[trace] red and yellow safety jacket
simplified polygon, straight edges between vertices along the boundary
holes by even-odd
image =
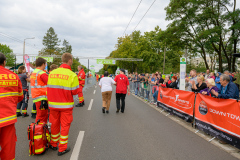
[[[16,111],[17,107],[16,107],[18,102],[21,102],[23,98],[23,95],[22,84],[18,76],[13,72],[7,69],[2,66],[0,66],[0,114],[0,128],[17,122]]]
[[[31,92],[32,98],[34,103],[37,102],[44,100],[47,100],[47,84],[41,79],[41,75],[46,73],[38,68],[36,68],[33,72],[30,78],[31,88]]]
[[[71,71],[71,67],[66,64],[62,64],[59,68],[52,71],[49,75],[47,91],[48,94],[47,95],[49,106],[50,109],[56,109],[54,110],[65,109],[72,109],[74,106],[74,102],[73,95],[77,95],[79,91],[79,83],[77,75],[73,72]]]
[[[86,79],[85,73],[83,68],[82,70],[80,70],[78,74],[79,84],[80,85],[84,87],[85,83],[85,77]]]

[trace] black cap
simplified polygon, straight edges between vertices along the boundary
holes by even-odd
[[[121,69],[119,70],[125,74],[125,70],[123,69]]]

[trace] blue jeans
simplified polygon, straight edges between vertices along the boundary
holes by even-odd
[[[29,97],[29,93],[27,91],[23,90],[23,93],[24,97],[22,101],[17,104],[17,113],[20,113],[22,107],[22,113],[26,114],[27,113],[28,101]]]
[[[139,83],[135,82],[135,95],[139,94],[138,93],[138,84]]]
[[[138,88],[136,88],[135,91],[135,95],[139,94],[138,93]]]
[[[158,91],[155,91],[153,95],[154,99],[154,103],[158,102],[157,101]]]
[[[149,95],[150,91],[147,91],[146,89],[146,99],[149,99]]]

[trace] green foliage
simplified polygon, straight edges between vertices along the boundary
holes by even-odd
[[[196,67],[196,65],[192,63],[190,64],[191,63],[187,64],[187,67],[186,72],[188,73],[193,69],[194,69],[198,72],[206,72],[206,68],[204,63],[202,62],[200,62]]]
[[[13,67],[15,63],[15,57],[13,53],[13,50],[8,46],[0,43],[0,52],[4,54],[6,56],[7,60],[6,66]]]
[[[48,62],[48,66],[52,65],[50,64],[55,64],[59,66],[63,63],[62,62],[61,58],[55,57],[53,56],[60,56],[60,57],[65,53],[71,53],[72,55],[72,47],[68,41],[64,39],[62,46],[64,47],[59,47],[59,43],[62,41],[58,39],[57,35],[52,27],[50,27],[46,34],[43,38],[43,45],[46,47],[39,51],[39,56],[49,55],[54,57],[53,60],[53,62]],[[73,56],[73,62],[72,67],[71,67],[73,72],[77,72],[78,70],[78,66],[82,64],[79,62],[79,58],[74,58]],[[85,71],[86,73],[87,71],[87,70],[86,66],[82,65]]]
[[[63,41],[63,45],[62,43],[63,47],[61,48],[61,52],[64,53],[72,53],[72,47],[67,40],[64,39]]]
[[[117,66],[121,68],[127,69],[129,72],[150,73],[157,71],[163,71],[163,62],[164,56],[163,51],[166,46],[166,55],[165,74],[166,70],[170,73],[171,71],[178,72],[180,67],[179,62],[180,58],[183,54],[181,46],[177,40],[173,44],[171,40],[168,40],[170,36],[168,32],[162,31],[157,25],[153,31],[145,32],[142,36],[140,31],[136,31],[131,34],[124,37],[118,37],[118,43],[115,50],[111,52],[108,58],[136,58],[143,59],[143,62],[117,61],[115,66],[109,65],[105,65],[101,71],[102,72],[107,70],[111,74],[115,73]],[[172,36],[171,36],[171,38],[177,38]]]
[[[235,70],[235,58],[231,55],[236,52],[239,44],[240,28],[240,10],[236,8],[236,0],[232,4],[232,0],[213,0],[209,1],[203,0],[186,0],[171,0],[168,6],[165,8],[167,17],[165,19],[171,21],[166,31],[178,38],[183,45],[188,49],[193,56],[197,54],[201,56],[204,59],[206,68],[210,68],[209,67],[206,61],[206,56],[210,56],[210,58],[217,56],[220,71],[223,72],[223,60],[225,60],[228,65],[228,70],[233,71]]]
[[[40,52],[39,50],[39,54],[37,55],[42,56],[44,57],[45,55],[60,56],[63,54],[61,53],[60,52],[53,49],[44,49],[46,48],[42,49]],[[51,64],[55,64],[59,66],[63,63],[62,62],[61,58],[53,58],[53,62],[48,62],[48,68]]]
[[[52,27],[50,27],[47,32],[45,36],[43,38],[43,44],[45,47],[45,49],[56,50],[57,50],[60,42],[62,42],[58,39],[57,35]]]

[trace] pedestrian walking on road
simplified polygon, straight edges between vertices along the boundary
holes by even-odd
[[[70,148],[67,147],[68,141],[68,137],[70,126],[73,120],[73,114],[74,101],[73,96],[79,94],[79,84],[78,77],[75,73],[71,71],[71,66],[73,62],[73,56],[69,53],[64,53],[62,56],[62,60],[63,64],[59,68],[52,71],[49,75],[48,85],[47,90],[47,95],[49,103],[50,113],[49,121],[52,125],[51,126],[51,136],[50,147],[53,151],[58,149],[58,157],[70,151]]]
[[[125,107],[125,100],[126,94],[130,95],[130,88],[128,79],[126,75],[125,76],[125,71],[126,70],[122,69],[120,70],[120,74],[116,76],[114,80],[116,83],[116,95],[117,111],[115,112],[119,113],[120,109],[121,109],[121,112],[124,113]],[[120,99],[121,101],[121,108],[120,106]]]
[[[106,70],[104,73],[104,77],[100,80],[99,85],[101,89],[102,94],[102,98],[103,104],[102,102],[103,109],[102,107],[102,111],[104,114],[106,109],[106,113],[109,113],[110,104],[111,100],[112,92],[112,85],[117,83],[110,77],[108,77],[108,73]]]
[[[0,114],[0,149],[1,147],[0,154],[0,159],[5,160],[11,160],[15,159],[15,151],[17,138],[16,135],[15,123],[17,122],[16,109],[17,103],[22,101],[23,99],[23,94],[22,85],[20,80],[18,76],[13,72],[5,68],[6,62],[6,56],[2,53],[0,51]]]

